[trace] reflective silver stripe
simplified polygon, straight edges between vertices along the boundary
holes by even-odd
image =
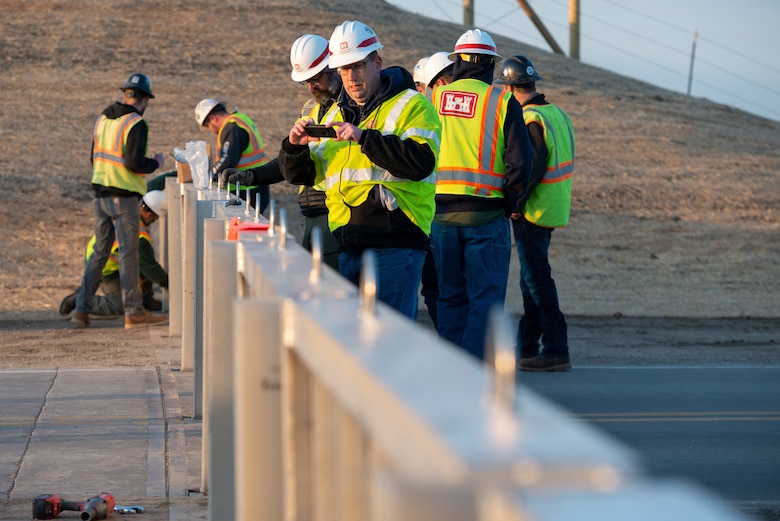
[[[438,181],[443,183],[456,181],[457,182],[464,182],[473,186],[480,185],[484,186],[487,185],[494,189],[503,190],[504,178],[503,174],[498,174],[492,175],[485,173],[478,173],[470,171],[460,170],[438,170],[437,175]]]
[[[488,97],[486,113],[486,119],[483,123],[483,140],[481,146],[481,154],[482,160],[481,167],[483,171],[492,171],[494,159],[493,153],[494,141],[494,130],[498,122],[498,107],[503,91],[490,85],[488,93]]]
[[[408,103],[418,92],[414,90],[408,89],[404,92],[389,112],[385,121],[383,129],[383,135],[393,134],[395,131],[397,120]]]
[[[544,123],[545,129],[552,137],[554,143],[556,143],[555,150],[555,166],[552,168],[548,168],[542,180],[549,181],[559,179],[573,173],[574,167],[574,155],[572,155],[572,160],[561,168],[558,155],[558,144],[555,138],[554,130],[553,126],[541,111],[530,107],[528,108],[523,108],[524,111],[531,112],[540,116]],[[560,108],[554,107],[561,113],[563,120],[566,124],[569,135],[570,143],[574,144],[572,129]]]
[[[325,188],[331,188],[336,186],[341,182],[345,181],[357,183],[366,182],[391,183],[424,182],[424,183],[435,184],[436,180],[436,176],[431,175],[420,181],[415,181],[394,176],[386,170],[379,168],[374,169],[370,168],[353,169],[345,168],[341,171],[341,175],[331,175],[326,177],[325,182]]]

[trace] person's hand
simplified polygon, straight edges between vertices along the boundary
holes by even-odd
[[[221,189],[224,189],[227,184],[232,183],[240,183],[241,187],[250,186],[253,181],[254,177],[251,172],[234,168],[228,168],[222,171],[219,185]]]
[[[291,129],[288,137],[289,141],[292,145],[307,145],[309,141],[315,141],[319,138],[313,138],[305,133],[305,126],[314,123],[313,118],[306,121],[298,121]]]
[[[165,160],[164,154],[161,152],[157,152],[159,153],[155,153],[154,158],[158,164],[158,169],[160,169],[163,167]]]
[[[359,142],[363,132],[363,130],[356,126],[349,123],[336,123],[332,125],[337,127],[336,128],[337,135],[335,139],[337,141],[346,141]]]

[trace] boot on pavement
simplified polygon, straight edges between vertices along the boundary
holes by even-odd
[[[83,327],[85,328],[90,326],[90,319],[89,314],[76,311],[73,311],[71,314],[70,322],[79,327]]]
[[[143,306],[146,310],[151,311],[161,311],[163,307],[162,301],[155,298],[152,294],[147,294],[149,295],[144,295],[143,300]]]
[[[125,315],[125,329],[130,329],[149,326],[166,324],[168,321],[168,314],[156,314],[145,311],[144,312],[130,315]]]
[[[67,296],[61,301],[59,309],[60,314],[64,315],[68,315],[75,309],[76,305],[76,300],[79,290],[77,290]]]

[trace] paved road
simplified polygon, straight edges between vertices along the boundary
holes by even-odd
[[[780,511],[780,366],[699,366],[695,367],[577,367],[568,373],[518,373],[519,381],[546,396],[637,450],[644,459],[649,473],[656,476],[689,478],[705,486],[738,507],[770,519]]]

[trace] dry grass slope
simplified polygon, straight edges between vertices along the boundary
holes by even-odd
[[[92,125],[99,112],[118,95],[117,87],[135,70],[150,74],[157,97],[147,111],[152,151],[169,151],[192,139],[213,139],[197,129],[191,111],[202,97],[221,97],[254,117],[273,157],[307,92],[289,79],[289,46],[296,37],[307,32],[329,35],[344,19],[360,19],[373,27],[384,44],[384,63],[411,67],[420,56],[451,47],[464,27],[412,16],[381,1],[333,0],[229,0],[219,3],[203,0],[83,0],[0,0],[4,19],[0,47],[5,72],[0,77],[3,110],[0,119],[0,225],[4,242],[0,257],[1,314],[10,318],[21,312],[49,312],[80,277],[82,247],[91,232],[89,144]],[[660,287],[646,272],[665,273],[663,288],[684,293],[686,276],[698,292],[702,284],[723,285],[722,275],[739,290],[755,283],[732,307],[701,311],[718,315],[762,314],[749,305],[752,293],[766,291],[763,315],[777,316],[778,281],[767,271],[777,260],[780,153],[780,124],[701,99],[692,99],[558,56],[509,39],[496,37],[500,53],[523,53],[532,57],[545,78],[539,87],[572,115],[578,138],[576,193],[572,226],[557,236],[556,266],[568,294],[568,312],[612,313],[632,304],[620,304],[620,292],[648,291],[648,313],[677,312],[668,294],[653,295]],[[291,187],[278,185],[273,190],[282,203],[294,205]],[[707,289],[695,295],[695,306],[711,300]]]

